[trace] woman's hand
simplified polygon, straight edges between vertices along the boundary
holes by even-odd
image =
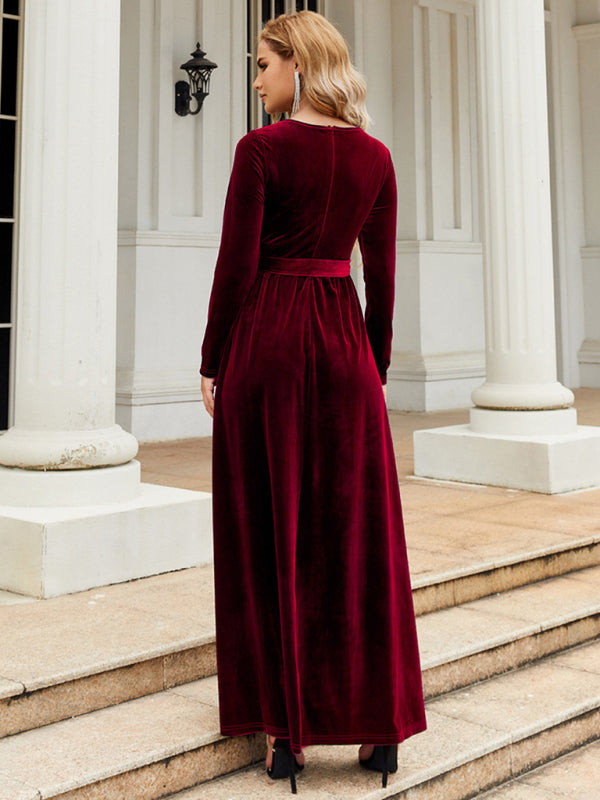
[[[205,376],[201,376],[201,391],[204,404],[206,409],[212,418],[214,416],[214,390],[215,378],[210,378]]]
[[[385,402],[387,403],[387,384],[383,384],[382,386],[384,397]]]

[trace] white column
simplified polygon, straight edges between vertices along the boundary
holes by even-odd
[[[479,83],[480,137],[483,195],[482,234],[485,298],[486,340],[486,382],[473,392],[472,399],[476,406],[495,409],[564,409],[573,403],[573,393],[556,381],[556,360],[547,105],[543,1],[539,0],[481,0],[477,6]]]
[[[120,0],[55,0],[51,3],[28,2],[24,20],[23,112],[19,217],[15,414],[15,425],[0,440],[0,465],[28,470],[76,470],[129,463],[137,451],[137,440],[115,424],[115,359],[117,234],[119,38]],[[133,496],[139,491],[139,471],[133,467],[114,476],[118,497]],[[18,476],[3,469],[0,475],[0,502],[15,504]],[[35,493],[25,503],[53,505],[54,490],[46,498],[41,480]],[[98,483],[110,484],[110,471],[98,470]]]
[[[478,54],[482,208],[482,240],[484,265],[487,381],[473,392],[470,425],[415,432],[415,475],[491,484],[553,493],[600,484],[600,428],[578,427],[572,392],[557,381],[555,340],[544,19],[543,0],[478,0],[476,7],[477,50]]]

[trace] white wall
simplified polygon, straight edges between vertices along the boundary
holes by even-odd
[[[198,367],[212,277],[218,249],[224,200],[236,143],[245,132],[245,3],[241,0],[122,0],[117,421],[143,440],[209,435],[213,424],[201,405]],[[485,378],[482,262],[479,217],[475,41],[477,3],[466,0],[327,0],[325,10],[347,39],[356,65],[368,79],[368,109],[374,121],[371,133],[391,147],[399,189],[396,308],[392,360],[388,378],[388,403],[391,408],[425,410],[469,406],[471,393]],[[583,385],[600,385],[600,242],[599,108],[596,95],[600,74],[599,35],[600,0],[564,0],[546,3],[551,61],[549,72],[559,377],[570,386]],[[197,40],[218,65],[212,77],[210,94],[199,116],[180,118],[174,112],[174,85]]]
[[[200,403],[198,367],[209,294],[218,246],[224,198],[236,142],[245,132],[245,3],[239,0],[229,2],[122,0],[121,107],[117,420],[142,440],[209,435],[212,423]],[[390,407],[425,409],[468,405],[470,392],[483,378],[483,337],[481,259],[478,237],[474,112],[473,22],[470,3],[424,2],[418,7],[410,0],[379,0],[375,14],[372,0],[328,0],[326,12],[347,38],[357,67],[366,75],[373,135],[385,142],[393,153],[400,188],[398,270],[395,333],[388,395]],[[218,66],[211,80],[211,93],[198,117],[179,118],[173,111],[175,81],[183,76],[179,69],[198,40]]]
[[[399,192],[398,261],[394,349],[389,375],[388,404],[392,408],[426,410],[470,406],[470,393],[484,379],[483,283],[478,208],[475,35],[473,4],[448,0],[394,3],[391,24],[393,40],[392,84],[394,88],[394,153]]]
[[[122,0],[120,153],[117,420],[142,441],[210,435],[213,423],[200,402],[200,351],[218,246],[225,195],[236,142],[245,132],[245,52],[244,29],[245,3],[241,0],[215,3],[208,0]],[[185,77],[179,66],[189,59],[197,41],[218,66],[212,76],[209,96],[198,116],[179,117],[174,111],[174,83]]]

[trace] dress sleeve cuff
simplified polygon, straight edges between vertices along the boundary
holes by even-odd
[[[201,366],[199,371],[202,376],[206,377],[213,378],[217,376],[218,370],[216,369],[211,369]]]

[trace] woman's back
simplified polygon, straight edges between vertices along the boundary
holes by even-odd
[[[382,384],[386,382],[386,373],[390,363],[394,298],[397,195],[394,168],[389,150],[384,144],[358,127],[322,126],[287,119],[249,132],[238,141],[226,199],[221,241],[209,306],[208,323],[202,348],[201,375],[215,378],[221,365],[225,343],[244,304],[259,287],[262,269],[270,259],[287,259],[291,271],[300,275],[305,266],[313,273],[321,260],[337,261],[336,270],[349,275],[349,261],[354,243],[358,237],[363,259],[366,294],[365,320],[368,337]],[[297,259],[312,259],[314,264],[297,264]],[[286,264],[278,263],[277,272],[287,272]]]
[[[288,119],[251,132],[248,136],[255,139],[264,159],[265,177],[265,206],[261,237],[261,256],[276,256],[348,260],[357,237],[391,168],[391,160],[388,149],[378,140],[357,127],[323,126]]]

